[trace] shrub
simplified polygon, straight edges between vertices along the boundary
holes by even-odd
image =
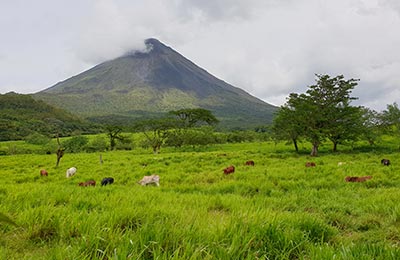
[[[100,136],[96,136],[86,147],[86,150],[90,152],[100,151],[102,152],[106,150],[107,150],[108,145],[106,140],[105,138]]]
[[[25,138],[25,141],[30,144],[43,145],[44,145],[48,144],[51,140],[50,138],[45,136],[38,133],[33,133]]]
[[[78,152],[83,151],[85,146],[88,142],[88,138],[84,136],[80,135],[81,136],[75,136],[67,140],[63,143],[64,147],[70,152],[74,153]]]

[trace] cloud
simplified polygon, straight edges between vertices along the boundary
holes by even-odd
[[[212,0],[150,0],[144,1],[112,0],[73,0],[61,3],[48,0],[33,2],[17,0],[0,2],[0,30],[3,36],[0,45],[0,70],[0,92],[12,89],[21,92],[38,91],[102,62],[122,55],[128,51],[144,49],[144,39],[154,37],[165,43],[214,75],[268,102],[279,105],[284,103],[289,93],[306,91],[308,85],[314,84],[314,74],[343,75],[347,78],[360,78],[359,85],[354,92],[361,104],[370,104],[377,109],[385,108],[387,104],[400,99],[399,88],[400,54],[397,49],[400,44],[400,34],[396,31],[400,26],[400,2],[396,0],[339,0],[334,2],[314,0]]]

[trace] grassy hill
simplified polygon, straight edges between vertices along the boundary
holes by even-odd
[[[32,134],[37,133],[48,136],[54,136],[57,132],[62,136],[69,135],[75,132],[78,133],[92,133],[97,132],[96,127],[93,126],[79,118],[65,111],[47,104],[47,103],[33,99],[30,95],[26,95],[13,93],[8,93],[0,96],[0,141],[22,139]]]
[[[233,86],[215,77],[169,47],[154,39],[148,39],[146,43],[147,51],[141,52],[132,52],[120,57],[100,64],[88,70],[35,94],[34,97],[50,104],[56,105],[73,113],[94,120],[112,118],[127,118],[128,121],[183,108],[202,108],[210,110],[217,116],[223,128],[249,128],[270,123],[276,108],[251,95],[239,88]]]

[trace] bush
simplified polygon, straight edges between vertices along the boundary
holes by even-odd
[[[51,140],[50,138],[45,136],[38,133],[33,133],[25,138],[25,142],[31,144],[41,145],[45,145],[49,143]]]
[[[63,145],[68,151],[73,153],[80,152],[84,150],[85,146],[88,142],[88,138],[84,136],[80,135],[81,136],[75,136],[67,140],[63,143]]]
[[[132,150],[134,147],[133,141],[129,138],[125,136],[125,137],[120,140],[117,140],[115,148],[117,150]]]
[[[183,131],[170,132],[168,139],[166,141],[166,145],[171,146],[180,147],[184,145],[190,145],[194,146],[199,145],[206,145],[218,143],[218,139],[216,134],[211,127],[203,127],[195,129],[190,129]]]
[[[108,145],[106,140],[105,138],[100,136],[96,136],[86,147],[86,150],[89,152],[94,152],[98,151],[102,152],[106,150],[107,150]]]
[[[229,133],[228,136],[227,141],[231,143],[250,142],[254,141],[256,139],[257,135],[258,134],[252,131],[234,131],[236,132]]]

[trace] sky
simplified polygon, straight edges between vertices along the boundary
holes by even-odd
[[[342,75],[347,79],[355,78],[360,80],[351,95],[359,99],[352,104],[365,106],[378,111],[386,110],[387,104],[400,103],[400,0],[179,0],[35,0],[0,0],[0,92],[35,93],[82,72],[100,63],[120,56],[129,51],[144,49],[144,39],[155,38],[174,49],[215,76],[271,104],[279,106],[283,105],[290,93],[304,93],[310,85],[315,84],[315,74]]]

